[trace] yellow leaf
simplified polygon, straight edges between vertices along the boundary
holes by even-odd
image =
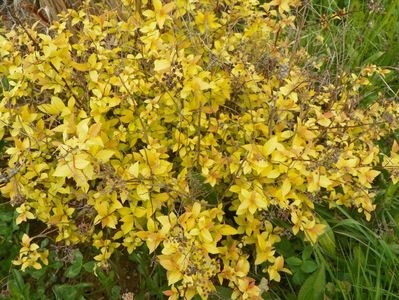
[[[277,136],[273,136],[272,138],[267,141],[263,147],[263,152],[262,150],[263,155],[267,156],[271,154],[277,148],[279,143],[278,144]]]
[[[393,143],[391,150],[391,155],[396,153],[399,152],[399,143],[395,140]]]
[[[101,161],[105,163],[109,161],[109,160],[115,153],[115,151],[114,150],[104,149],[102,150],[101,150],[96,154],[96,158]]]
[[[192,213],[194,217],[196,217],[200,214],[201,208],[201,204],[199,202],[195,202],[193,205],[192,209]]]
[[[137,160],[137,162],[130,166],[128,170],[128,172],[132,175],[134,176],[132,177],[138,178],[139,174],[139,163]]]
[[[89,77],[91,81],[96,82],[98,82],[98,76],[99,76],[97,71],[95,70],[91,70],[89,73]]]
[[[142,200],[149,200],[150,198],[148,189],[145,185],[141,184],[137,186],[136,190],[138,197]]]
[[[266,209],[268,205],[268,203],[264,196],[259,193],[255,191],[248,191],[244,189],[242,189],[239,196],[241,203],[237,209],[237,215],[239,215],[244,214],[247,210],[252,214],[253,214],[259,209]]]
[[[160,60],[155,60],[154,65],[154,71],[160,73],[164,72],[168,70],[169,70],[170,66],[170,61],[166,59],[162,59]]]
[[[172,285],[178,281],[182,278],[182,274],[178,270],[174,270],[174,271],[167,272],[168,282],[169,285]]]
[[[322,187],[327,188],[332,185],[332,181],[325,175],[321,175],[319,178],[319,185]]]
[[[204,247],[208,253],[213,254],[218,254],[220,252],[217,246],[216,247],[216,243],[215,241],[212,243],[206,243],[205,242]]]
[[[95,68],[97,63],[97,57],[95,53],[93,53],[89,56],[88,63],[91,68]]]
[[[59,98],[55,96],[54,95],[51,99],[51,104],[43,104],[38,106],[39,110],[40,110],[43,112],[48,114],[55,115],[62,113],[63,111],[66,107],[62,100]]]
[[[198,77],[195,77],[192,81],[191,86],[193,91],[196,92],[204,90],[211,88],[211,85],[202,79]]]
[[[289,12],[290,10],[290,5],[294,6],[296,2],[297,3],[300,3],[300,1],[284,0],[274,0],[266,4],[269,6],[275,5],[278,6],[278,10],[280,14],[283,14],[285,12]]]
[[[21,213],[20,213],[16,219],[16,224],[18,225],[23,222],[27,220],[28,219],[33,219],[36,217],[29,211],[25,211]]]
[[[121,99],[117,97],[111,97],[113,98],[108,98],[107,101],[109,107],[114,107],[119,105],[121,101]]]
[[[374,152],[370,152],[364,159],[363,157],[362,164],[367,165],[367,164],[371,164],[374,159]]]
[[[305,234],[306,238],[312,242],[312,244],[315,244],[319,236],[321,236],[324,232],[327,226],[323,224],[315,224],[313,227],[305,229]]]
[[[284,198],[290,191],[291,189],[291,183],[287,177],[283,182],[281,189],[281,191]]]
[[[150,233],[147,238],[146,243],[150,253],[154,252],[155,250],[159,245],[164,238],[158,233]]]
[[[96,217],[97,219],[97,216],[100,220],[103,217],[107,216],[109,212],[108,207],[109,209],[109,205],[108,202],[99,200],[97,200],[94,206],[98,214]],[[96,222],[97,221],[93,222],[96,223]]]
[[[147,211],[145,208],[141,207],[136,207],[134,210],[134,216],[138,217],[139,218],[144,217],[146,215]]]
[[[82,120],[77,124],[76,128],[76,132],[80,141],[82,141],[86,140],[89,131],[89,127],[88,125],[90,121],[90,118],[87,118]]]
[[[223,235],[233,235],[237,234],[237,230],[231,226],[229,225],[224,224],[222,225],[218,228],[217,232]]]
[[[236,272],[239,277],[243,277],[247,275],[250,269],[250,265],[247,259],[246,260],[246,256],[242,257],[242,255],[238,260],[236,264],[235,269]]]
[[[255,265],[257,265],[263,263],[263,262],[272,260],[274,257],[274,255],[275,251],[270,247],[263,251],[259,249],[257,249],[256,254]]]
[[[57,167],[53,174],[52,175],[56,177],[70,177],[74,174],[73,173],[71,169],[67,164],[60,164],[62,165],[57,165]]]
[[[159,255],[158,258],[161,265],[165,270],[170,271],[174,270],[178,267],[176,263],[177,262],[173,260],[167,255]]]
[[[115,214],[111,213],[110,209],[109,208],[109,204],[107,201],[97,200],[94,206],[95,210],[97,211],[97,215],[94,219],[94,225],[98,224],[101,220],[101,224],[102,228],[107,227],[115,229],[116,228],[116,224],[118,224],[118,219]]]
[[[152,0],[152,1],[154,8],[157,25],[158,25],[160,29],[162,29],[167,18],[169,18],[168,14],[173,10],[175,5],[174,4],[173,2],[168,3],[164,5],[163,6],[161,0]]]
[[[86,168],[86,167],[91,163],[84,158],[87,156],[83,155],[75,155],[73,161],[73,165],[76,169],[80,169],[81,170]]]
[[[208,229],[204,228],[205,229],[201,229],[200,234],[200,235],[204,240],[204,241],[208,242],[212,242],[213,240],[213,238],[211,234]]]
[[[72,61],[71,64],[71,65],[75,70],[80,71],[82,72],[87,71],[89,70],[89,66],[87,64],[83,64]]]
[[[118,200],[113,200],[111,203],[110,207],[109,208],[109,212],[113,212],[124,207],[122,205]]]
[[[124,223],[123,224],[121,227],[122,231],[125,235],[130,231],[132,230],[133,226],[134,219],[133,215],[130,214],[125,216],[120,220]]]
[[[266,177],[270,179],[274,179],[280,176],[281,174],[278,169],[272,169],[272,170],[266,173]]]
[[[86,166],[83,170],[83,172],[87,179],[90,180],[94,179],[95,175],[95,173],[93,165],[90,164]]]

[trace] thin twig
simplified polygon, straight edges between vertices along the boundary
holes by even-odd
[[[200,150],[201,144],[200,146],[201,140],[201,115],[202,107],[202,103],[200,100],[199,104],[198,115],[198,120],[197,137],[198,135],[197,144],[197,164],[199,170],[200,168]]]

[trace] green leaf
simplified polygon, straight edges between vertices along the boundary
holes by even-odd
[[[9,82],[7,77],[3,75],[1,79],[1,83],[2,89],[6,91],[10,91],[10,87]]]
[[[107,292],[107,294],[111,294],[111,292],[112,288],[116,285],[115,278],[115,272],[112,270],[107,274],[100,270],[98,270],[98,273],[97,273],[99,281],[100,281],[102,286],[104,287]]]
[[[111,291],[111,295],[110,295],[111,300],[116,300],[120,298],[120,296],[121,288],[118,286],[113,286]]]
[[[8,286],[12,296],[13,296],[12,299],[16,299],[27,300],[29,299],[29,292],[30,286],[25,284],[25,283],[22,276],[20,271],[13,269],[12,271],[13,275],[13,279],[9,281]]]
[[[15,213],[11,210],[2,209],[0,212],[0,222],[10,223],[13,219],[13,214]]]
[[[285,257],[289,257],[297,255],[296,254],[295,250],[295,246],[293,245],[292,241],[290,241],[286,238],[283,237],[280,242],[276,245],[276,248],[279,254]]]
[[[360,103],[361,107],[366,108],[366,107],[371,105],[371,104],[375,103],[378,98],[378,94],[375,92],[373,92],[368,94],[363,97]]]
[[[83,257],[80,251],[78,250],[76,250],[74,254],[74,260],[71,266],[68,267],[65,273],[65,276],[68,278],[73,278],[79,275],[80,272],[82,267]]]
[[[37,280],[39,280],[44,277],[44,276],[47,272],[47,266],[44,267],[38,270],[34,269],[29,270],[30,277],[31,275],[32,277],[33,278]]]
[[[317,300],[322,300],[324,296],[324,293],[326,282],[325,268],[323,264],[322,264],[316,272],[309,276],[302,286],[299,292],[298,296],[298,300],[310,300],[308,299]]]
[[[57,270],[63,267],[65,265],[60,261],[52,261],[50,265],[48,266],[51,267],[53,269]]]
[[[301,270],[306,273],[310,273],[314,272],[317,268],[317,264],[312,260],[307,260],[303,262],[301,266]]]
[[[0,154],[4,154],[3,153],[5,149],[6,143],[4,140],[0,140]]]
[[[313,252],[313,248],[310,246],[308,246],[304,248],[302,255],[302,259],[304,260],[308,260],[311,256]]]
[[[134,299],[137,300],[143,300],[147,299],[145,297],[145,293],[144,291],[140,291],[139,293],[134,296]]]
[[[215,291],[213,295],[210,295],[210,300],[215,299],[230,299],[232,294],[232,290],[230,288],[222,286],[216,286],[216,293]]]
[[[382,51],[378,51],[376,52],[372,55],[366,59],[364,60],[362,64],[365,65],[369,64],[374,63],[382,56],[386,53]]]
[[[83,269],[87,272],[89,273],[93,273],[95,267],[95,263],[94,261],[90,261],[88,262],[83,265]]]
[[[11,235],[12,234],[12,230],[11,229],[8,225],[9,224],[4,223],[0,223],[0,236],[1,236],[5,239]]]
[[[12,299],[21,300],[19,299],[24,300],[25,298],[23,291],[20,291],[16,282],[16,280],[12,279],[13,280],[9,280],[8,285],[8,289],[12,298]],[[9,299],[8,297],[7,299]]]
[[[84,300],[83,294],[83,290],[86,288],[90,287],[93,285],[90,283],[78,283],[80,284],[72,285],[66,284],[53,286],[53,292],[56,298],[56,300]]]
[[[46,238],[41,242],[40,247],[40,248],[44,248],[47,247],[48,243],[49,245],[49,240],[50,239]]]
[[[335,236],[333,231],[327,222],[321,222],[327,226],[324,234],[319,238],[318,245],[329,255],[333,257],[337,256],[336,255],[336,245]]]
[[[22,276],[20,271],[14,269],[13,271],[12,269],[13,274],[13,278],[14,278],[17,284],[18,289],[21,291],[23,291],[25,286],[25,284]]]
[[[292,278],[294,284],[297,285],[302,285],[305,280],[307,275],[303,272],[301,270],[297,270],[299,271],[295,272]]]
[[[296,257],[292,256],[294,257],[290,257],[286,259],[286,263],[290,266],[301,266],[302,264],[302,260],[300,258]]]

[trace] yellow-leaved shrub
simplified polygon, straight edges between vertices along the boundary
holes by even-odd
[[[280,272],[291,272],[284,267],[284,258],[276,253],[275,246],[288,229],[277,226],[275,220],[289,224],[291,232],[314,244],[325,228],[314,212],[315,203],[323,203],[331,208],[340,205],[355,208],[369,220],[374,209],[372,183],[382,168],[397,160],[398,145],[392,147],[392,159],[381,160],[381,150],[372,142],[392,133],[398,126],[399,104],[380,98],[366,109],[359,108],[362,88],[370,84],[370,76],[384,76],[387,71],[375,66],[368,66],[355,75],[342,73],[333,84],[318,73],[318,63],[294,40],[295,18],[292,12],[302,4],[298,1],[223,0],[218,1],[174,0],[170,1],[152,0],[144,1],[122,0],[124,7],[122,15],[103,6],[93,10],[89,1],[79,10],[69,10],[45,32],[26,26],[16,26],[13,30],[0,33],[0,75],[3,81],[0,108],[0,136],[7,142],[8,167],[16,172],[0,190],[18,210],[17,222],[41,222],[57,232],[52,242],[65,245],[92,244],[99,252],[94,258],[100,267],[105,266],[116,249],[130,253],[145,242],[150,252],[158,252],[158,261],[166,271],[170,289],[164,293],[171,299],[191,298],[198,293],[204,300],[220,283],[232,287],[234,299],[259,299],[261,291],[249,274],[255,264],[268,280],[280,281]],[[28,236],[24,236],[24,251],[14,263],[38,268],[38,258],[46,264],[46,253],[38,253]],[[135,8],[135,3],[141,3],[141,12]],[[32,251],[37,259],[28,257]]]

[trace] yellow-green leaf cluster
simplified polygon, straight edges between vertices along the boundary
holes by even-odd
[[[17,27],[0,35],[0,76],[7,86],[3,86],[0,105],[0,136],[7,141],[8,167],[19,170],[1,190],[2,195],[11,199],[18,213],[17,224],[34,219],[56,231],[55,242],[69,245],[92,244],[99,253],[93,258],[104,267],[116,249],[132,253],[139,245],[146,244],[150,252],[157,252],[160,264],[166,269],[170,288],[165,294],[171,299],[189,299],[198,294],[205,299],[218,282],[232,287],[234,299],[259,299],[261,290],[250,276],[251,265],[262,265],[257,270],[270,280],[280,281],[280,272],[289,272],[284,266],[284,258],[276,252],[276,245],[287,230],[276,225],[276,220],[286,223],[293,235],[301,235],[314,244],[326,228],[315,215],[315,203],[324,203],[331,207],[342,205],[355,208],[369,219],[374,210],[372,184],[380,172],[380,149],[372,142],[390,134],[398,128],[399,104],[379,99],[365,110],[359,107],[360,88],[370,84],[369,78],[375,74],[385,75],[386,70],[370,65],[357,74],[341,74],[335,84],[320,81],[306,51],[291,43],[290,36],[296,25],[293,11],[301,5],[300,1],[219,0],[126,1],[123,16],[103,6],[97,15],[92,14],[89,1],[79,11],[69,10],[44,33],[32,28]],[[36,253],[37,247],[24,237],[24,251],[14,263],[38,268],[38,258],[46,264],[45,254]],[[382,165],[392,171],[397,164],[397,142]],[[397,182],[397,173],[392,173],[392,181]],[[142,3],[141,11],[134,4]]]

